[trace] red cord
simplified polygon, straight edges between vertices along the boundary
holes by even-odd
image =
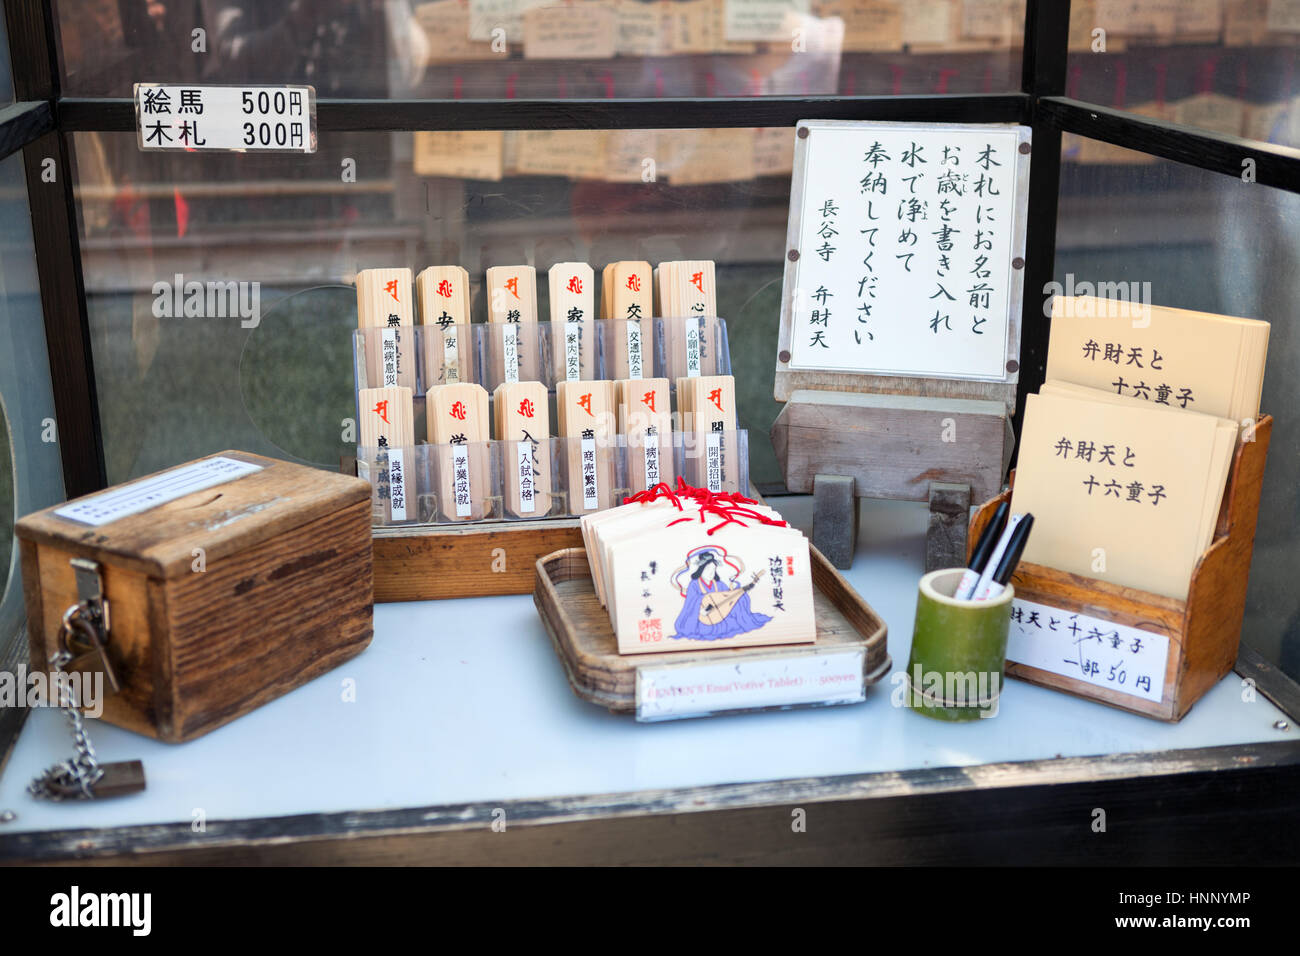
[[[784,527],[789,525],[786,521],[772,518],[745,506],[756,505],[756,501],[734,492],[714,492],[687,485],[682,477],[678,475],[675,490],[662,482],[652,488],[624,498],[624,504],[645,503],[662,498],[670,500],[679,511],[683,511],[682,498],[697,504],[700,523],[706,522],[706,514],[724,519],[706,532],[710,535],[730,524],[747,525],[747,521],[754,521],[764,525]],[[695,520],[693,515],[685,515],[668,523],[667,528],[683,522]]]

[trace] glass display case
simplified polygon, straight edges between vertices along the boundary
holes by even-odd
[[[1166,725],[1013,680],[999,718],[963,728],[929,722],[894,706],[886,679],[864,705],[645,726],[573,700],[528,596],[376,605],[374,645],[342,674],[330,674],[203,739],[174,748],[112,728],[95,728],[102,752],[144,758],[161,783],[131,800],[38,806],[25,795],[26,779],[67,746],[57,714],[0,707],[1,860],[367,862],[1048,861],[1081,855],[1060,821],[1100,805],[1124,808],[1123,835],[1090,858],[1114,862],[1232,862],[1247,844],[1258,861],[1295,860],[1295,784],[1300,781],[1300,600],[1285,580],[1299,559],[1300,428],[1289,417],[1300,221],[1300,24],[1290,3],[1075,0],[506,0],[204,0],[180,4],[98,0],[6,0],[9,59],[0,73],[0,559],[0,671],[26,662],[15,516],[232,447],[332,470],[356,450],[352,339],[357,323],[354,277],[363,268],[457,262],[470,272],[473,314],[486,315],[485,269],[503,263],[714,260],[752,483],[805,531],[814,519],[811,498],[787,494],[769,430],[781,407],[772,397],[797,122],[804,119],[1019,123],[1033,128],[1017,414],[1045,378],[1050,290],[1100,282],[1147,283],[1147,302],[1269,320],[1273,332],[1262,408],[1275,416],[1238,666],[1181,723]],[[132,90],[139,83],[312,85],[319,143],[313,153],[141,150]],[[906,664],[926,530],[924,505],[863,500],[857,557],[845,577],[885,618],[895,671]],[[254,295],[221,317],[183,314],[172,296],[189,284],[234,283]],[[807,806],[825,822],[789,842],[790,809]],[[1222,829],[1191,848],[1178,829],[1209,817]],[[524,837],[506,848],[491,843],[499,815]],[[358,703],[337,703],[342,679],[364,688]]]

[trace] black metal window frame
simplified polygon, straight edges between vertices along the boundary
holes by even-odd
[[[1025,289],[1043,289],[1053,277],[1063,131],[1238,178],[1246,158],[1254,161],[1256,183],[1300,193],[1300,151],[1141,117],[1065,98],[1069,0],[1027,0],[1020,92],[989,95],[857,96],[593,100],[319,100],[317,125],[322,132],[487,129],[585,129],[792,126],[801,118],[1024,123],[1033,128]],[[587,836],[620,826],[628,813],[677,833],[683,820],[715,815],[678,812],[706,805],[742,823],[769,806],[791,799],[841,801],[850,824],[889,833],[900,812],[897,801],[926,796],[928,818],[961,820],[942,860],[985,862],[1008,845],[1000,840],[993,852],[980,845],[978,833],[1005,833],[1006,820],[1032,815],[1046,787],[1058,809],[1068,800],[1083,808],[1128,800],[1142,811],[1133,817],[1140,840],[1099,853],[1097,862],[1149,862],[1144,849],[1157,829],[1211,819],[1241,839],[1210,841],[1229,849],[1197,848],[1173,851],[1197,862],[1236,862],[1241,842],[1255,840],[1270,861],[1286,861],[1293,846],[1294,785],[1300,778],[1300,741],[1004,765],[1002,785],[983,794],[993,805],[986,825],[971,827],[971,788],[964,772],[939,767],[912,772],[683,791],[677,803],[657,794],[586,800],[578,810],[535,802],[512,809],[512,819],[563,817]],[[105,487],[106,480],[67,139],[75,132],[132,132],[135,125],[130,99],[62,97],[54,16],[49,0],[2,0],[6,12],[17,103],[0,111],[0,159],[23,151],[67,495],[73,497]],[[24,835],[0,841],[0,860],[94,857],[124,860],[152,850],[157,860],[198,851],[219,859],[269,839],[320,842],[401,831],[432,841],[453,839],[467,817],[465,808],[419,809],[216,823],[197,841],[187,824]],[[1235,671],[1293,720],[1300,718],[1300,687],[1244,644]],[[1030,293],[1022,326],[1020,396],[1036,389],[1044,377],[1048,325]],[[1067,854],[1072,846],[1057,832],[1057,847],[1026,822],[1026,841]],[[58,173],[56,189],[41,180],[43,165],[53,157]],[[8,745],[0,727],[0,761]],[[916,861],[910,841],[904,859]]]

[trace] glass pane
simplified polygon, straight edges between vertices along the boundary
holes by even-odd
[[[356,326],[355,272],[364,267],[459,264],[472,275],[475,321],[487,320],[481,285],[489,266],[528,263],[543,271],[557,261],[588,261],[597,269],[615,260],[715,259],[719,310],[728,323],[743,426],[751,430],[754,481],[781,480],[767,434],[778,410],[772,390],[794,130],[780,129],[373,134],[325,137],[313,156],[140,153],[131,134],[76,134],[74,148],[88,307],[109,480],[116,482],[208,453],[233,447],[337,468],[340,455],[355,452],[355,437],[344,438],[345,420],[355,417],[350,333]],[[208,283],[232,283],[230,296],[207,306]],[[543,283],[541,319],[549,312]]]
[[[1300,42],[1300,4],[1258,0],[1102,0],[1076,0],[1072,5],[1067,96],[1198,128],[1293,146],[1300,145],[1300,78],[1297,74],[1297,47]]]
[[[199,0],[119,4],[97,0],[59,0],[57,7],[66,94],[77,96],[128,96],[135,80],[312,83],[322,97],[518,98],[729,96],[1012,91],[1019,88],[1025,0],[584,0],[562,3],[551,0],[387,0]]]
[[[13,523],[16,515],[23,515],[63,499],[63,489],[47,354],[22,155],[17,153],[0,162],[0,655],[7,640],[17,633],[22,617],[22,599],[17,562],[13,555]]]
[[[1152,303],[1270,321],[1271,331],[1261,411],[1275,416],[1265,475],[1252,564],[1243,639],[1295,677],[1300,677],[1300,595],[1292,581],[1300,556],[1296,514],[1300,496],[1300,422],[1286,410],[1294,404],[1293,385],[1300,360],[1294,305],[1300,295],[1300,273],[1294,268],[1300,243],[1300,196],[1086,140],[1073,144],[1086,161],[1063,163],[1057,241],[1056,280],[1068,288],[1082,282],[1137,282]]]

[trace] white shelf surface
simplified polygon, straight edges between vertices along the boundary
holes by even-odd
[[[143,759],[149,787],[141,794],[100,802],[41,803],[29,797],[25,787],[45,766],[72,753],[66,721],[57,710],[33,710],[0,780],[0,808],[18,814],[0,832],[107,827],[209,820],[271,817],[309,813],[467,804],[493,806],[502,801],[1134,752],[1286,740],[1298,731],[1273,728],[1285,715],[1261,696],[1247,703],[1241,678],[1231,673],[1174,726],[1014,680],[1005,683],[999,716],[963,724],[934,721],[891,704],[895,676],[906,668],[927,517],[923,504],[863,501],[858,554],[847,578],[887,622],[894,673],[874,686],[859,705],[642,724],[580,700],[571,691],[529,595],[376,606],[374,642],[359,658],[207,736],[183,745],[166,745],[92,720],[88,724],[101,761]],[[772,501],[796,525],[809,532],[813,501],[805,497]],[[355,681],[356,702],[344,702],[343,681]]]

